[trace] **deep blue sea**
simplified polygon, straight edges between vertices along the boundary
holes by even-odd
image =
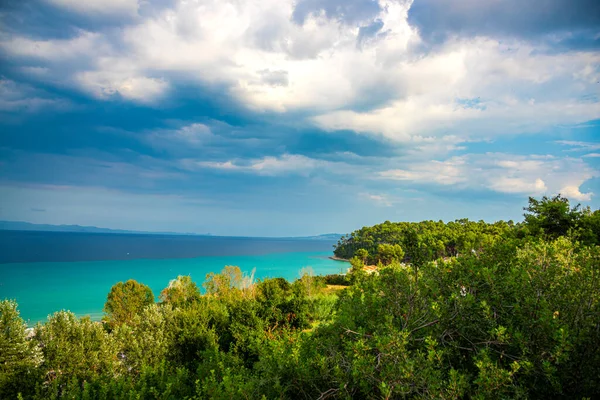
[[[0,299],[7,298],[16,299],[22,316],[30,325],[46,319],[49,314],[63,309],[72,311],[79,316],[89,315],[94,319],[102,318],[102,308],[112,285],[120,281],[135,279],[151,287],[156,297],[177,275],[189,275],[201,286],[207,273],[218,272],[226,265],[236,265],[249,274],[254,270],[256,279],[268,277],[283,277],[289,280],[297,279],[302,268],[311,267],[315,274],[325,274],[345,272],[348,264],[330,259],[335,241],[316,239],[289,239],[163,235],[14,231],[0,231]]]

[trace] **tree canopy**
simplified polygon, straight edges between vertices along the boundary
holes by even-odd
[[[154,302],[154,295],[149,287],[134,280],[129,280],[124,283],[120,281],[112,287],[107,297],[107,300],[104,306],[104,311],[106,314],[106,321],[111,326],[115,326],[133,321],[135,315],[139,314],[144,308]]]
[[[191,276],[179,276],[175,279],[169,282],[169,286],[161,291],[160,298],[162,302],[168,303],[175,307],[179,306],[182,307],[195,302],[199,301],[200,297],[199,289],[195,282],[192,281]]]

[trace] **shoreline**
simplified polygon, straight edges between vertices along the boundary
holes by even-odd
[[[335,256],[329,256],[328,258],[335,261],[346,262],[350,262],[350,260],[342,258]]]

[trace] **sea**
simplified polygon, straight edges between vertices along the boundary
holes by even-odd
[[[0,231],[0,299],[13,299],[17,301],[21,316],[29,326],[45,321],[50,314],[62,310],[68,310],[79,316],[89,316],[94,320],[100,320],[103,315],[102,309],[111,288],[116,282],[134,279],[149,286],[157,299],[161,290],[168,286],[169,281],[180,275],[189,275],[201,287],[207,274],[220,272],[227,265],[239,266],[243,272],[258,279],[270,277],[282,277],[291,281],[298,278],[303,270],[319,275],[343,273],[349,268],[346,263],[330,259],[333,254],[334,240],[315,238],[264,238],[179,235],[17,231]]]

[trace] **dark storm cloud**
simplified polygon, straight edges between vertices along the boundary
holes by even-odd
[[[375,17],[381,10],[377,1],[371,0],[300,0],[296,5],[292,17],[296,23],[303,24],[308,15],[317,15],[323,12],[328,19],[336,19],[350,24],[371,19]]]
[[[116,14],[104,15],[96,13],[87,14],[75,13],[67,9],[56,6],[44,0],[1,0],[0,5],[0,19],[3,31],[8,32],[24,34],[28,37],[40,39],[65,39],[77,36],[82,30],[91,31],[97,31],[113,27],[117,27],[133,20],[134,16],[123,14]]]
[[[415,0],[409,11],[409,22],[414,26],[418,27],[423,37],[434,42],[442,41],[451,35],[469,36],[518,37],[528,39],[538,39],[544,36],[566,34],[565,39],[570,39],[575,47],[580,41],[592,41],[598,44],[597,34],[600,33],[600,0],[535,0],[529,1],[515,0],[493,1],[469,0]]]
[[[286,150],[290,153],[307,155],[308,157],[332,160],[338,159],[340,154],[351,153],[360,157],[391,157],[396,155],[396,145],[384,140],[378,140],[368,136],[359,134],[352,131],[343,131],[325,132],[314,130],[306,130],[289,137],[287,141]]]
[[[0,5],[0,19],[2,31],[24,33],[29,37],[43,39],[63,39],[77,36],[81,30],[92,31],[99,31],[122,26],[140,19],[153,17],[165,9],[175,6],[176,0],[154,0],[138,2],[138,9],[136,14],[132,14],[120,12],[105,13],[91,12],[87,13],[81,12],[52,3],[47,0],[1,0]]]

